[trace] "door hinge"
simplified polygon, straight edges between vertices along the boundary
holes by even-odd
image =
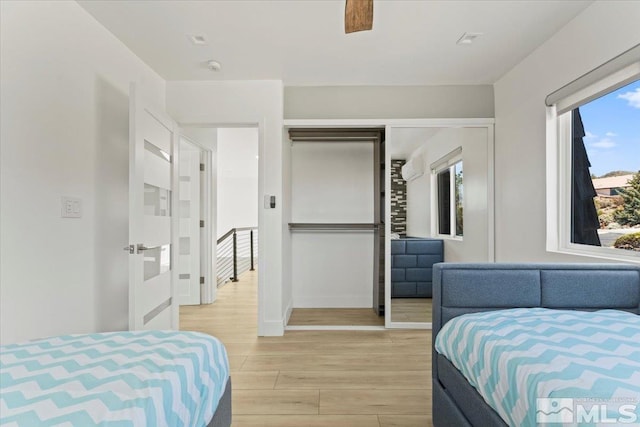
[[[205,282],[205,278],[206,277],[202,276],[200,278],[200,284],[204,284]]]
[[[200,163],[200,171],[205,171],[205,165],[204,163]]]
[[[201,228],[205,227],[205,222],[204,220],[200,220],[200,226]]]

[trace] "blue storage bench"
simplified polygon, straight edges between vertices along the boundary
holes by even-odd
[[[391,239],[391,297],[408,298],[432,298],[432,265],[444,261],[443,252],[443,241],[439,239],[413,238]]]

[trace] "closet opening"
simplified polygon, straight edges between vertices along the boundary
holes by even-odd
[[[384,280],[385,276],[385,235],[384,218],[385,196],[384,174],[385,162],[385,128],[289,128],[291,148],[291,221],[289,225],[291,240],[293,309],[286,329],[296,329],[331,326],[337,328],[384,328],[385,294]]]

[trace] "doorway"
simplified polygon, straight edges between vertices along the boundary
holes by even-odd
[[[254,127],[218,127],[217,131],[215,176],[216,210],[216,263],[217,267],[216,286],[221,287],[229,283],[238,283],[243,274],[256,271],[258,262],[258,211],[259,207],[258,198],[259,176],[258,171],[259,149],[258,129]]]
[[[216,300],[217,289],[231,282],[237,283],[245,272],[258,270],[258,127],[224,127],[212,125],[181,125],[180,193],[180,247],[178,292],[181,305],[210,304]]]

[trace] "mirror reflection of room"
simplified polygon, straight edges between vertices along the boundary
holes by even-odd
[[[433,293],[432,285],[433,264],[440,262],[484,262],[491,261],[489,198],[490,177],[489,133],[485,127],[400,127],[392,129],[387,142],[390,167],[389,211],[390,233],[390,319],[392,323],[410,323],[423,324],[432,322],[431,298]]]
[[[419,191],[420,187],[424,185],[429,186],[428,175],[424,175],[423,157],[417,152],[423,147],[419,146],[412,152],[392,152],[391,166],[391,210],[391,322],[431,322],[432,311],[431,306],[432,288],[431,284],[432,264],[443,261],[443,244],[442,240],[421,237],[419,231],[414,235],[407,233],[408,219],[409,190],[411,190],[412,211],[417,212],[416,206],[429,206],[428,193]]]

